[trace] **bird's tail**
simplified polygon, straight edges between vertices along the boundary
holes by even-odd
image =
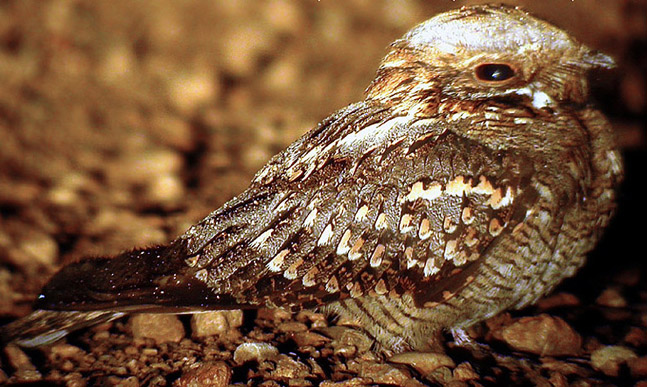
[[[73,331],[86,327],[110,321],[118,318],[124,315],[124,312],[101,311],[82,312],[74,311],[36,310],[30,314],[0,328],[0,339],[3,344],[12,342],[24,347],[35,347],[52,343],[63,337]]]

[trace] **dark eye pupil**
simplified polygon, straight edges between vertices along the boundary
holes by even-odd
[[[506,80],[514,76],[515,74],[514,70],[507,64],[485,64],[478,66],[475,70],[475,74],[478,79],[484,81],[492,81],[497,82]]]

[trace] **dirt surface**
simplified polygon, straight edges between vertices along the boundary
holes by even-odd
[[[7,0],[0,2],[0,325],[27,314],[39,289],[62,264],[88,256],[111,255],[132,247],[165,243],[244,189],[255,171],[270,158],[333,111],[361,98],[390,42],[416,24],[441,11],[475,1],[284,1],[79,1]],[[158,323],[171,330],[161,338],[146,333],[156,330],[153,316],[142,319],[154,328],[142,327],[135,317],[75,333],[57,345],[25,352],[11,345],[0,353],[0,384],[27,383],[83,385],[198,385],[202,384],[295,385],[493,385],[510,384],[647,385],[647,271],[643,253],[645,202],[637,186],[647,164],[646,146],[647,66],[647,1],[513,1],[566,29],[588,45],[615,57],[620,67],[612,73],[596,75],[594,94],[617,130],[628,168],[617,218],[587,266],[536,307],[498,317],[473,329],[469,335],[488,346],[470,350],[448,345],[448,356],[419,354],[386,362],[371,353],[365,338],[314,313],[289,314],[268,310],[232,315],[215,314],[202,322],[187,315]]]

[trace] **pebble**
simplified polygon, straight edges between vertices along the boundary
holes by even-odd
[[[149,205],[158,206],[178,206],[186,195],[183,182],[177,175],[171,174],[167,174],[165,175],[161,175],[150,181],[145,187],[143,200]]]
[[[389,360],[391,362],[408,365],[414,368],[424,375],[428,375],[440,367],[446,367],[453,368],[456,366],[453,360],[448,355],[440,353],[424,352],[407,352],[392,356]]]
[[[28,234],[24,239],[19,242],[19,249],[26,255],[26,259],[30,262],[37,262],[45,266],[53,266],[57,257],[58,257],[59,251],[58,245],[54,239],[49,235],[41,232],[33,231]]]
[[[283,381],[288,382],[292,379],[299,378],[305,378],[310,376],[310,369],[307,365],[284,354],[280,354],[276,360],[276,368],[270,372],[270,377],[278,379]]]
[[[311,346],[316,347],[320,347],[324,345],[328,342],[330,342],[329,338],[318,333],[308,331],[304,332],[297,332],[292,334],[291,337],[294,341],[299,347]]]
[[[629,348],[621,346],[605,346],[594,351],[591,355],[591,363],[594,368],[601,371],[608,376],[618,376],[621,365],[628,362],[631,359],[637,358],[637,355]]]
[[[192,314],[191,321],[192,338],[201,338],[222,335],[241,326],[243,321],[243,314],[241,310],[230,310],[226,311],[217,311]]]
[[[4,350],[7,361],[15,371],[14,377],[20,381],[33,381],[42,379],[42,375],[31,362],[29,358],[21,349],[14,345],[7,345]]]
[[[643,378],[647,377],[647,356],[637,358],[629,359],[627,363],[631,372],[631,375],[635,378]]]
[[[267,343],[243,343],[236,348],[234,352],[233,358],[236,363],[241,364],[251,361],[255,361],[259,362],[276,357],[280,351],[274,346]]]
[[[232,374],[231,368],[225,362],[215,362],[213,363],[202,363],[197,367],[183,374],[173,385],[176,387],[198,387],[203,386],[224,387],[229,385]]]
[[[372,380],[372,383],[379,385],[416,387],[425,385],[412,378],[411,374],[405,370],[396,367],[390,364],[369,362],[361,362],[359,372],[360,377]]]
[[[505,342],[509,346],[514,349],[543,356],[565,356],[569,355],[574,356],[580,353],[582,342],[581,336],[563,320],[557,317],[542,314],[538,316],[526,317],[521,318],[493,333],[494,337]]]
[[[204,106],[211,102],[214,102],[219,93],[217,77],[213,71],[211,66],[202,66],[202,68],[197,68],[190,72],[177,75],[169,81],[168,88],[169,98],[171,102],[180,112],[188,115],[194,113],[199,107]]]
[[[453,371],[453,377],[459,381],[463,381],[478,380],[479,376],[473,368],[471,364],[467,362],[463,362],[458,365]]]
[[[185,336],[184,326],[176,315],[168,314],[136,314],[130,318],[129,322],[135,339],[147,338],[152,339],[157,343],[172,342],[179,343]]]
[[[580,304],[579,298],[574,295],[570,293],[564,293],[562,292],[543,298],[537,302],[537,307],[541,310],[545,310],[562,307],[567,307],[576,306]]]
[[[618,289],[612,288],[606,288],[600,295],[596,300],[596,304],[603,306],[615,308],[623,308],[627,306],[627,302],[624,298],[620,293]]]

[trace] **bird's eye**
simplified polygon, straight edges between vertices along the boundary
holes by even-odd
[[[475,68],[475,75],[478,80],[488,82],[499,82],[507,80],[515,76],[515,71],[510,65],[503,63],[490,63],[486,64],[481,64]]]

